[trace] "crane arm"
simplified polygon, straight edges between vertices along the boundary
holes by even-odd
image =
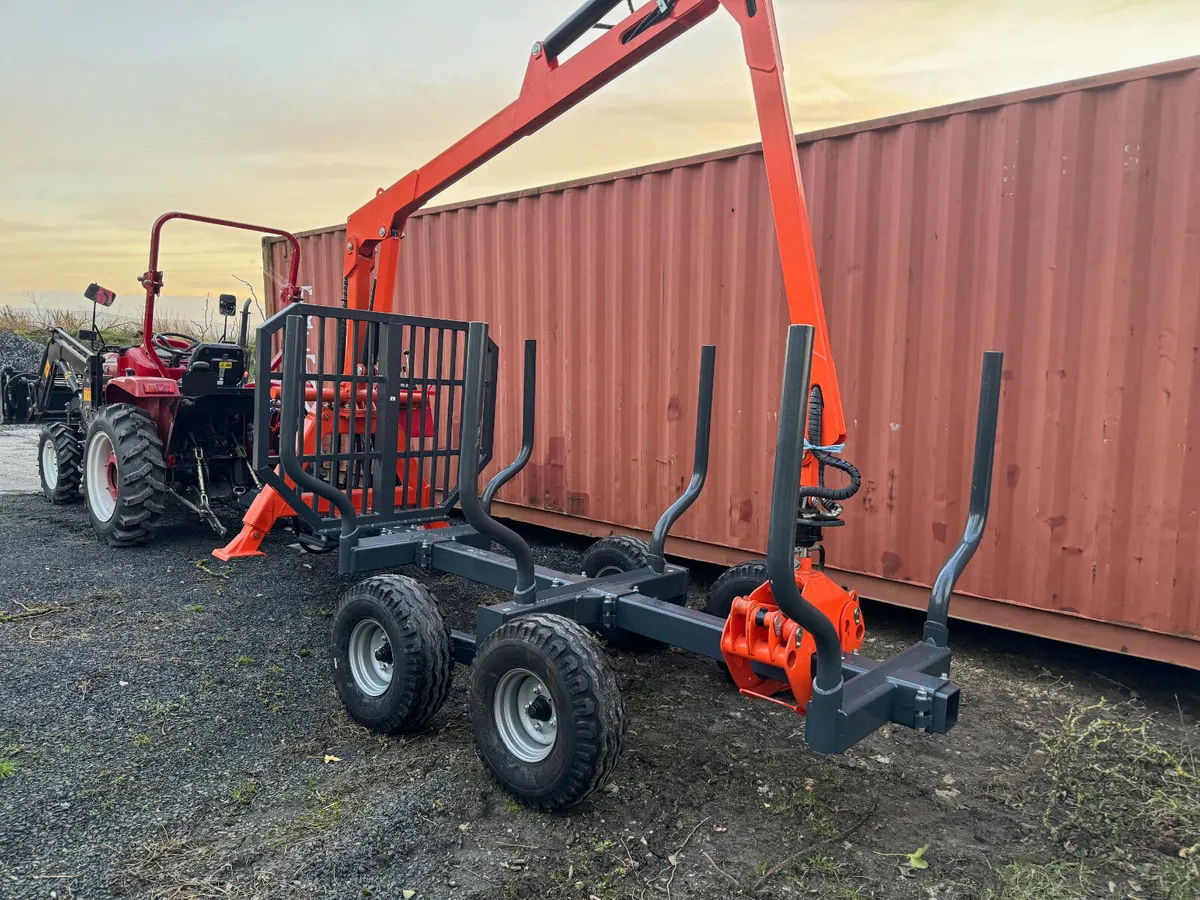
[[[358,309],[370,308],[373,282],[383,285],[389,299],[396,280],[401,236],[408,218],[435,196],[525,136],[532,134],[722,7],[738,22],[751,78],[791,322],[815,326],[811,384],[821,389],[823,412],[820,437],[809,435],[810,442],[825,446],[844,443],[847,431],[831,352],[797,150],[789,110],[778,34],[771,0],[649,0],[568,59],[559,61],[561,54],[617,6],[622,0],[589,0],[546,38],[533,45],[519,96],[513,102],[425,165],[378,193],[348,219],[344,259],[348,306]]]

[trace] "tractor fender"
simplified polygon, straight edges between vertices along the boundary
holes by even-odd
[[[105,404],[129,403],[146,411],[155,421],[158,435],[165,447],[169,441],[180,396],[179,385],[170,378],[135,376],[120,376],[110,380],[105,386]]]

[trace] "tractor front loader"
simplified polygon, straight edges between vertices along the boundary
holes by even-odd
[[[278,229],[172,211],[158,218],[152,227],[148,270],[138,278],[145,292],[140,344],[126,345],[108,341],[93,316],[93,327],[74,336],[59,328],[52,329],[39,372],[17,373],[7,369],[0,377],[0,421],[42,423],[37,456],[43,494],[51,503],[66,504],[82,498],[95,534],[111,546],[139,545],[154,537],[169,496],[179,501],[224,536],[227,531],[211,505],[217,499],[249,498],[262,484],[249,462],[255,427],[254,387],[248,348],[250,300],[246,300],[235,335],[229,335],[229,320],[238,314],[236,296],[220,295],[220,313],[226,317],[226,329],[220,341],[206,341],[192,335],[156,330],[154,306],[164,282],[158,264],[161,233],[166,222],[179,219],[287,237],[293,248],[289,278],[279,297],[285,305],[298,300],[299,243],[293,235]],[[116,294],[92,283],[84,294],[98,306],[112,306]]]

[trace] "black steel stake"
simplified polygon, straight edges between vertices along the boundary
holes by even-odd
[[[489,481],[482,494],[481,503],[483,510],[490,515],[492,503],[499,490],[520,472],[531,458],[535,434],[536,381],[536,340],[529,339],[525,341],[523,399],[523,420],[522,445],[516,458],[511,464],[500,471]]]
[[[711,428],[715,359],[715,345],[703,345],[701,353],[699,391],[697,407],[697,420],[692,478],[684,493],[665,511],[656,524],[650,545],[650,564],[653,571],[661,574],[665,568],[665,543],[670,530],[678,519],[686,512],[699,496],[705,483],[708,465]]]
[[[1001,387],[1003,353],[999,351],[986,351],[983,362],[968,518],[961,540],[939,573],[931,592],[923,640],[944,648],[948,643],[948,608],[955,585],[980,544],[988,516]]]
[[[532,553],[527,543],[517,534],[491,517],[483,506],[478,491],[481,445],[483,434],[483,403],[488,337],[488,327],[486,322],[471,322],[468,328],[462,420],[461,454],[459,464],[459,499],[468,522],[477,531],[502,545],[512,553],[517,567],[517,575],[514,593],[517,602],[530,603],[536,599],[536,585]]]

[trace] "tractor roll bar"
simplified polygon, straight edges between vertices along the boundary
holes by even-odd
[[[554,60],[588,31],[596,25],[613,9],[625,2],[625,0],[588,0],[550,34],[542,43],[543,49],[549,59]]]
[[[291,246],[292,252],[288,280],[280,294],[283,305],[301,300],[301,293],[297,284],[300,260],[300,245],[296,236],[284,230],[247,223],[175,211],[165,213],[157,218],[152,227],[148,268],[138,279],[145,289],[146,293],[143,321],[143,345],[152,360],[158,359],[152,344],[155,300],[163,285],[163,273],[158,267],[162,228],[173,218],[279,236],[285,238]],[[158,363],[161,373],[166,374],[165,367]]]
[[[843,683],[841,646],[836,629],[831,620],[804,599],[797,586],[794,565],[796,515],[799,499],[801,463],[804,452],[804,435],[815,328],[810,325],[790,325],[788,331],[776,451],[768,538],[767,565],[772,595],[783,613],[813,635],[818,650],[813,692],[840,695]]]
[[[525,342],[523,395],[523,418],[522,445],[517,456],[511,464],[500,471],[489,481],[481,497],[481,505],[484,511],[490,515],[491,505],[498,491],[521,471],[531,458],[535,434],[536,376],[536,341],[528,338]]]
[[[482,438],[488,328],[487,322],[472,321],[468,327],[463,395],[461,446],[459,465],[459,498],[466,520],[476,531],[500,544],[511,552],[516,564],[517,572],[514,596],[519,603],[532,603],[536,597],[536,584],[532,554],[528,544],[517,534],[491,517],[478,495],[478,481],[480,466],[480,443]]]
[[[279,458],[284,471],[299,488],[310,491],[334,505],[338,510],[341,520],[341,553],[348,555],[353,548],[353,537],[357,530],[357,518],[352,501],[347,494],[305,471],[298,457],[295,443],[302,433],[298,423],[299,412],[303,402],[304,381],[293,377],[281,379],[280,435],[288,436],[279,443]],[[285,321],[283,364],[285,372],[305,372],[306,332],[304,317],[298,315],[288,315]]]
[[[715,360],[715,345],[703,345],[701,352],[700,373],[693,471],[691,481],[682,495],[665,511],[656,524],[650,544],[650,564],[654,572],[661,574],[665,568],[665,542],[669,532],[675,523],[690,507],[699,496],[705,483],[708,465],[712,415],[712,406]]]
[[[980,544],[988,516],[1001,387],[1003,351],[986,351],[983,360],[968,517],[961,540],[939,573],[931,592],[923,639],[940,647],[948,645],[948,608],[955,585]]]

